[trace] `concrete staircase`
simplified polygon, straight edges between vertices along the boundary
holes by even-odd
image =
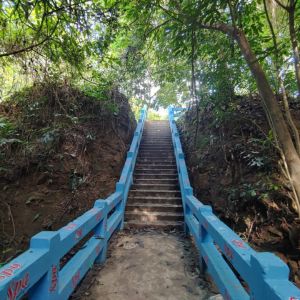
[[[145,227],[176,228],[181,229],[183,222],[183,213],[181,195],[178,184],[177,171],[172,142],[170,129],[168,121],[146,121],[134,173],[134,181],[129,193],[125,215],[126,227]]]

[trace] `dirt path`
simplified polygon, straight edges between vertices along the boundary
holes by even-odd
[[[152,232],[140,232],[136,233],[119,233],[111,244],[108,258],[104,267],[100,268],[95,267],[88,275],[81,285],[78,291],[74,294],[72,299],[91,300],[101,299],[104,300],[133,300],[152,299],[150,300],[163,299],[177,300],[207,299],[212,295],[209,291],[207,282],[199,277],[199,271],[197,267],[197,255],[191,241],[178,234],[171,234]]]

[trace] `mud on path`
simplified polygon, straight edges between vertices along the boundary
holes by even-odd
[[[94,300],[98,299],[107,300],[133,300],[152,299],[150,300],[163,299],[177,300],[207,299],[212,295],[207,282],[199,276],[198,261],[196,250],[190,240],[177,233],[151,232],[139,232],[135,233],[125,232],[121,232],[111,241],[108,253],[108,259],[103,267],[93,267],[71,299],[74,300]]]

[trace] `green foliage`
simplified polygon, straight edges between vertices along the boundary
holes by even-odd
[[[0,117],[0,137],[5,137],[9,136],[13,134],[15,130],[15,127],[8,119],[4,117]]]
[[[148,112],[147,119],[150,120],[167,120],[167,114],[161,114],[153,110],[149,110]]]
[[[230,109],[228,105],[234,95],[243,95],[256,91],[256,86],[242,55],[238,47],[231,38],[218,31],[202,29],[204,24],[207,28],[222,23],[236,26],[244,31],[253,49],[269,78],[274,90],[278,90],[278,83],[274,71],[274,61],[278,60],[286,88],[290,94],[295,94],[297,89],[291,58],[292,54],[287,26],[281,26],[282,22],[287,22],[287,16],[277,4],[267,8],[272,14],[272,18],[278,43],[279,55],[275,56],[274,47],[262,1],[227,1],[223,0],[179,1],[94,0],[90,1],[76,0],[58,2],[49,0],[30,2],[22,0],[16,1],[10,0],[1,5],[0,14],[1,49],[0,54],[0,83],[3,87],[0,95],[4,100],[12,93],[39,80],[51,79],[56,80],[63,77],[71,78],[74,83],[81,87],[85,94],[99,100],[105,100],[105,86],[113,87],[118,86],[127,96],[155,109],[173,104],[189,103],[196,99],[202,103],[214,103],[217,120],[227,116],[223,112]],[[196,86],[195,99],[192,94],[192,65]],[[299,8],[295,16],[296,28],[300,23]]]
[[[7,119],[3,117],[0,117],[0,148],[2,147],[6,147],[6,146],[22,142],[21,140],[14,137],[13,136],[15,135],[16,129],[13,123],[12,123]]]
[[[103,86],[98,86],[94,84],[86,84],[82,86],[82,90],[84,94],[88,97],[94,98],[96,100],[100,101],[104,101],[108,98],[107,89],[104,89]]]
[[[250,201],[260,201],[268,198],[272,198],[272,193],[276,192],[277,191],[282,187],[273,181],[271,178],[267,177],[266,176],[264,180],[260,180],[254,183],[245,182],[240,184],[238,187],[231,187],[227,189],[228,200],[231,201],[236,201],[237,199],[241,199],[245,202]]]

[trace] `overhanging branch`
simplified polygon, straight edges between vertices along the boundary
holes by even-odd
[[[37,43],[36,43],[24,48],[16,50],[10,52],[0,53],[0,58],[18,54],[21,53],[30,51],[37,47],[41,46],[43,44],[51,38],[55,32],[57,28],[59,21],[60,20],[58,20],[50,34],[46,36],[43,40]]]

